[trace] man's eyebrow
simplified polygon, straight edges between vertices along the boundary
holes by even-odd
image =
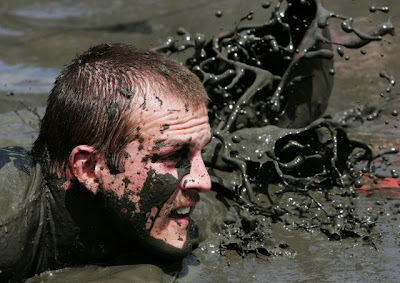
[[[155,150],[160,150],[165,147],[184,147],[189,146],[191,145],[191,141],[174,140],[176,139],[171,140],[159,139],[161,140],[156,140],[154,145],[152,149]]]

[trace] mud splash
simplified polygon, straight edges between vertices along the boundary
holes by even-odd
[[[399,152],[398,148],[389,148],[376,153],[366,144],[349,138],[344,129],[355,121],[374,120],[379,114],[379,105],[360,107],[332,117],[320,118],[326,109],[334,75],[332,46],[337,46],[339,56],[345,56],[343,48],[358,49],[374,41],[379,41],[387,34],[394,35],[394,26],[389,20],[365,32],[355,27],[352,18],[339,15],[324,8],[319,1],[308,1],[279,0],[275,5],[270,19],[265,24],[253,25],[246,23],[254,18],[252,12],[241,18],[234,30],[222,33],[207,41],[202,34],[192,35],[182,27],[176,32],[185,39],[181,41],[169,38],[165,44],[155,49],[168,55],[175,55],[189,49],[194,49],[193,55],[186,59],[186,66],[199,76],[210,96],[209,118],[213,131],[213,139],[203,155],[217,191],[225,191],[219,195],[227,208],[224,218],[220,219],[216,233],[220,233],[220,250],[233,249],[242,254],[253,252],[269,255],[289,247],[284,243],[278,243],[271,235],[270,224],[276,221],[289,228],[322,231],[331,239],[350,237],[360,238],[369,241],[377,214],[357,210],[357,193],[354,188],[364,173],[373,173],[372,161],[386,154]],[[353,37],[339,42],[331,40],[328,27],[332,20],[341,21],[341,29]],[[389,95],[396,80],[382,71],[380,76],[390,82],[385,92]],[[370,12],[387,11],[388,7],[370,7]]]

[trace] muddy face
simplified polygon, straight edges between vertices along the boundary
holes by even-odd
[[[117,174],[111,174],[104,160],[100,160],[96,166],[95,173],[101,186],[99,193],[102,197],[112,219],[113,226],[121,241],[126,242],[127,250],[135,250],[139,247],[168,258],[178,258],[188,254],[197,241],[197,226],[189,217],[199,199],[199,193],[209,190],[212,185],[201,156],[201,151],[210,139],[210,128],[208,122],[206,106],[190,107],[187,111],[187,106],[174,98],[157,98],[163,100],[162,107],[157,99],[146,97],[146,109],[140,109],[138,138],[128,145],[125,149],[125,171]]]

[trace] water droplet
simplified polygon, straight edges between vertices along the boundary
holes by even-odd
[[[363,182],[361,180],[357,180],[354,184],[355,187],[358,188],[362,187],[363,186]]]
[[[341,27],[344,32],[349,33],[353,31],[352,24],[353,19],[351,18],[350,18],[346,20],[341,23]]]
[[[235,135],[233,136],[232,137],[232,141],[235,143],[239,143],[241,141],[240,137],[239,137]]]
[[[398,111],[397,110],[393,110],[392,112],[392,116],[396,117],[397,115],[398,117]]]
[[[365,55],[367,52],[366,50],[362,49],[360,51],[361,54]]]
[[[337,54],[338,52],[339,56],[343,57],[344,53],[343,49],[340,47],[337,48]]]
[[[215,16],[219,18],[222,17],[222,11],[219,10],[215,12]]]
[[[329,72],[330,75],[335,75],[335,71],[332,69],[330,69]]]
[[[269,8],[271,6],[271,2],[264,2],[263,4],[262,2],[262,7],[265,9]]]
[[[238,157],[239,154],[238,151],[232,150],[230,153],[230,157],[234,158]]]

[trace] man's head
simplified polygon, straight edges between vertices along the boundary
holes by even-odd
[[[48,101],[48,105],[39,136],[32,150],[34,158],[40,162],[45,176],[49,177],[65,178],[65,190],[78,182],[88,190],[102,198],[111,218],[116,234],[124,241],[132,241],[131,249],[140,244],[171,257],[180,257],[190,252],[196,228],[187,214],[198,200],[198,193],[210,189],[210,180],[201,156],[201,150],[208,143],[210,136],[206,104],[208,98],[202,85],[196,76],[176,62],[156,53],[121,44],[95,46],[68,64],[57,79]]]

